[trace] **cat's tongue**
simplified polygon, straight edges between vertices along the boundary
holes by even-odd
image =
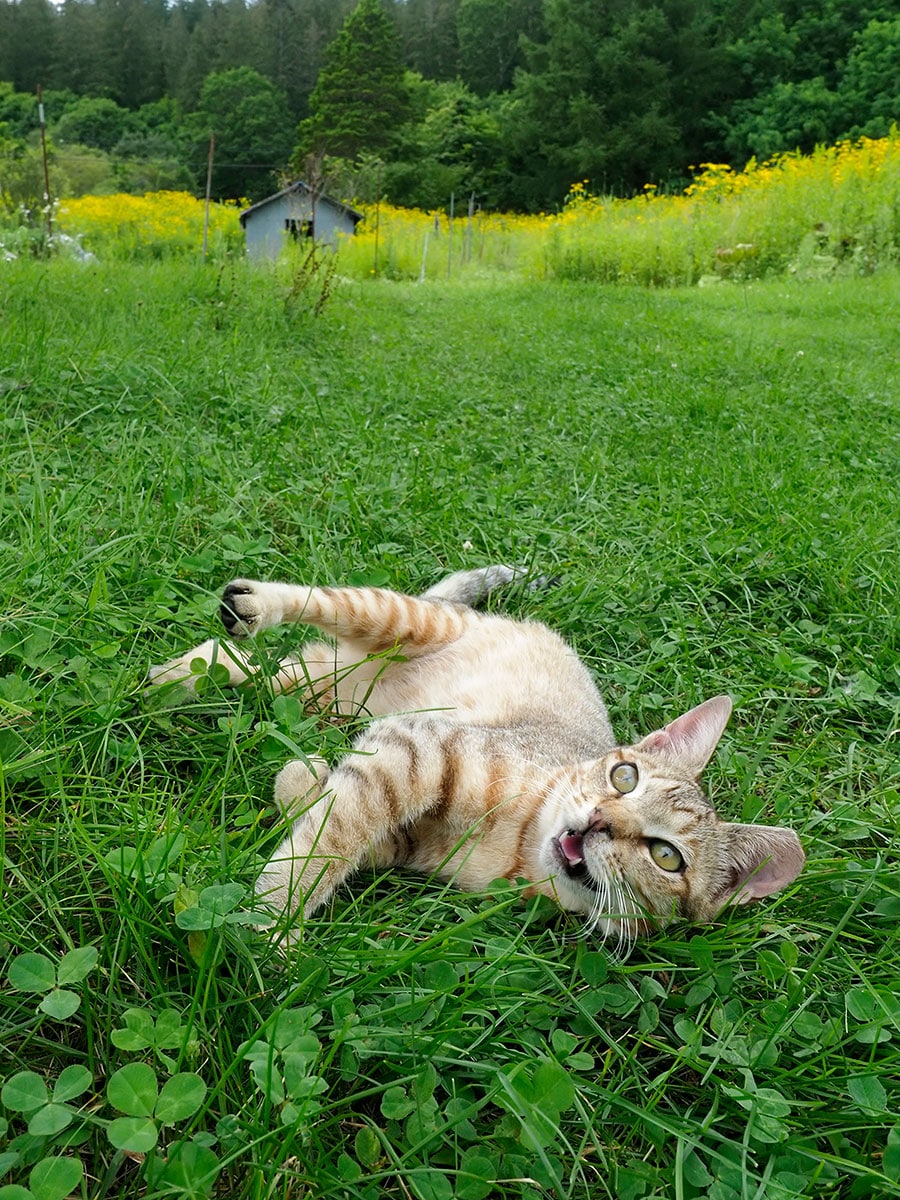
[[[559,845],[570,866],[576,866],[583,862],[583,839],[580,834],[569,832],[559,838]]]

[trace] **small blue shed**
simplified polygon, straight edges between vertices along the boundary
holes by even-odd
[[[297,181],[273,195],[256,203],[240,214],[240,221],[245,232],[247,255],[254,259],[275,259],[289,239],[298,240],[311,239],[336,246],[338,234],[352,235],[358,222],[362,219],[362,214],[342,203],[323,195],[314,196],[311,188],[305,182]]]

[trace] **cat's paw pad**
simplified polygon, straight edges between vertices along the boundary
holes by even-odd
[[[288,762],[275,778],[273,801],[276,808],[283,816],[290,820],[294,819],[317,800],[321,794],[328,777],[329,769],[328,763],[321,757],[313,756],[307,761],[298,759]]]
[[[265,605],[259,591],[259,586],[253,580],[237,579],[227,584],[224,590],[220,606],[220,618],[225,628],[230,635],[237,638],[251,637],[265,626]]]

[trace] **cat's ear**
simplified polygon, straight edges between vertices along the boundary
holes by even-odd
[[[732,701],[728,696],[722,695],[706,701],[637,743],[637,749],[664,755],[678,765],[681,770],[693,777],[699,777],[712,755],[722,735],[732,710]]]
[[[805,855],[796,833],[786,828],[760,825],[722,824],[727,837],[727,850],[730,869],[728,883],[716,900],[723,907],[728,903],[745,904],[770,895],[782,889],[795,879],[804,865]]]

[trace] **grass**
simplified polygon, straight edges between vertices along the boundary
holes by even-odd
[[[739,1200],[900,1195],[898,796],[898,425],[892,361],[900,290],[894,274],[808,285],[795,281],[658,292],[588,285],[485,283],[472,288],[338,283],[320,314],[279,275],[248,268],[17,262],[0,273],[0,546],[4,600],[0,625],[0,775],[4,876],[0,929],[0,1170],[0,1200],[171,1196],[407,1198],[593,1197]],[[737,711],[707,780],[713,800],[727,816],[793,824],[809,851],[808,869],[785,895],[701,930],[673,929],[642,944],[626,963],[579,939],[577,923],[508,889],[467,896],[415,877],[364,873],[312,924],[287,967],[244,922],[255,870],[276,836],[265,804],[275,770],[294,747],[334,755],[343,740],[259,689],[163,709],[143,699],[144,670],[212,632],[220,584],[235,573],[326,582],[368,579],[417,590],[447,570],[494,561],[532,562],[562,579],[556,590],[510,604],[561,629],[598,674],[622,739],[647,731],[708,695],[731,692]]]

